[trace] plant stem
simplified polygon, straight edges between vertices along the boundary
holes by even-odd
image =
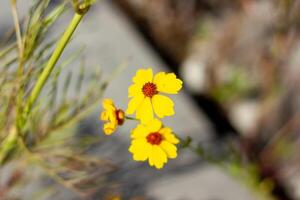
[[[80,22],[83,16],[77,13],[76,12],[70,24],[63,35],[48,62],[46,66],[41,74],[38,79],[37,82],[30,95],[24,110],[25,115],[27,115],[30,111],[33,104],[34,104],[38,97],[41,91],[54,67],[61,55],[65,47],[69,41],[73,33]]]
[[[16,5],[16,1],[14,0],[12,0],[11,3],[11,10],[13,18],[15,29],[16,36],[17,40],[17,43],[19,51],[20,60],[22,60],[23,52],[24,49],[23,44],[21,33],[20,26],[19,22],[17,9]]]
[[[9,133],[8,135],[3,142],[3,145],[1,149],[0,156],[0,166],[4,163],[9,154],[15,146],[17,142],[18,134],[15,126],[12,126],[9,131]]]
[[[129,120],[133,120],[137,121],[139,120],[133,117],[125,116],[125,119]]]
[[[16,109],[17,115],[16,113],[17,118],[22,114],[22,110],[24,91],[22,78],[24,71],[24,58],[23,60],[24,54],[24,46],[22,38],[17,9],[17,5],[16,0],[11,0],[11,10],[13,18],[15,29],[16,36],[18,49],[19,51],[19,64],[17,72],[17,75],[19,82],[16,87],[18,92],[18,94],[16,100]],[[16,120],[16,123],[18,123],[18,120]],[[15,125],[18,127],[18,124]]]
[[[8,135],[4,140],[0,146],[0,165],[4,164],[5,161],[9,154],[14,150],[17,145],[18,137],[18,130],[21,134],[26,122],[26,119],[31,110],[32,106],[36,101],[40,94],[42,89],[44,86],[48,78],[55,66],[62,53],[69,41],[76,28],[80,22],[85,13],[77,13],[77,11],[74,15],[72,20],[64,33],[58,43],[55,49],[46,66],[43,70],[41,74],[40,74],[36,83],[25,105],[25,109],[21,116],[18,116],[17,121],[17,127],[13,127],[15,128],[11,129],[16,131],[10,131]],[[24,133],[21,135],[23,136],[26,134]]]
[[[0,59],[5,56],[13,50],[14,50],[17,44],[15,43],[13,43],[4,49],[0,51]],[[2,65],[1,67],[3,67]]]

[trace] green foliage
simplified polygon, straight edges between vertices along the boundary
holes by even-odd
[[[78,139],[76,135],[76,125],[90,113],[97,106],[108,81],[102,81],[101,72],[86,73],[84,59],[80,60],[79,73],[74,73],[72,69],[66,69],[77,65],[73,63],[82,55],[83,49],[76,50],[55,66],[56,62],[50,64],[53,69],[41,84],[42,91],[38,91],[32,104],[28,105],[33,89],[36,85],[53,55],[52,48],[63,50],[65,46],[54,46],[59,38],[49,38],[49,31],[68,8],[65,2],[58,5],[53,8],[49,7],[50,0],[37,0],[33,5],[25,22],[26,26],[20,28],[22,35],[21,41],[5,41],[1,43],[0,53],[0,165],[4,166],[13,163],[24,163],[29,170],[30,166],[40,167],[47,176],[82,196],[90,195],[104,185],[106,174],[114,170],[115,166],[105,160],[92,157],[85,152],[91,145],[100,141],[100,137],[87,135]],[[11,198],[7,190],[3,198]],[[23,51],[17,51],[21,44]],[[77,25],[70,31],[71,36]],[[14,189],[12,185],[6,189]],[[92,2],[82,2],[88,5]],[[57,60],[61,54],[57,54]],[[45,193],[51,193],[46,189]],[[68,43],[68,39],[64,41]]]

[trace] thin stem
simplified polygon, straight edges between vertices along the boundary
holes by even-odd
[[[11,152],[14,148],[17,141],[18,135],[16,128],[13,126],[10,130],[8,135],[3,142],[3,145],[1,149],[0,156],[0,165],[2,165],[5,161],[8,156],[9,152]]]
[[[36,84],[33,89],[30,95],[24,110],[26,116],[28,114],[33,104],[34,104],[47,80],[54,67],[61,55],[63,51],[70,39],[73,33],[80,22],[83,16],[77,13],[76,12],[69,26],[58,43],[58,44],[47,64],[43,71],[39,77]]]
[[[5,56],[13,50],[15,49],[16,45],[16,43],[13,43],[6,48],[0,51],[0,58],[4,57]],[[1,67],[3,67],[2,65]]]
[[[48,167],[43,158],[43,157],[36,153],[32,153],[29,149],[28,150],[26,146],[23,142],[22,146],[24,149],[24,151],[27,155],[27,159],[29,159],[25,161],[30,162],[34,162],[38,163],[38,166],[41,167],[41,168],[46,175],[58,183],[70,190],[74,192],[83,197],[84,195],[77,190],[76,189],[69,181],[65,181],[65,180],[55,173],[55,171]]]
[[[132,117],[126,116],[125,115],[125,119],[138,121],[138,119]]]
[[[16,36],[17,40],[17,43],[19,51],[20,60],[22,60],[23,53],[24,49],[22,39],[20,27],[19,22],[17,9],[16,2],[17,1],[13,0],[11,2],[11,10],[13,18],[15,29]]]
[[[18,79],[20,82],[17,87],[18,91],[19,91],[17,97],[17,106],[16,113],[17,111],[17,116],[20,116],[22,112],[22,103],[24,92],[23,84],[21,80],[24,72],[24,62],[23,58],[24,48],[20,27],[18,14],[17,9],[17,5],[16,0],[11,0],[11,10],[13,18],[16,36],[17,40],[17,44],[19,52],[19,65],[17,73],[18,77]]]
[[[26,119],[33,105],[36,101],[49,76],[62,53],[69,41],[76,28],[80,22],[85,13],[81,14],[75,13],[72,20],[61,38],[58,43],[55,49],[46,66],[43,70],[38,79],[31,93],[27,102],[26,101],[25,109],[22,116],[18,116],[17,122],[17,126],[18,130],[17,130],[15,126],[12,130],[4,140],[0,146],[0,165],[4,164],[5,161],[8,155],[13,151],[17,144],[18,138],[18,131],[23,132],[21,130],[24,126],[26,122]]]

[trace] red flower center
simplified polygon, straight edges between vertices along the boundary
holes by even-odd
[[[125,118],[125,114],[123,110],[119,109],[117,110],[116,111],[116,116],[118,124],[118,125],[122,125],[124,122]]]
[[[148,82],[145,84],[144,85],[142,89],[143,94],[147,97],[151,97],[150,98],[154,96],[156,94],[158,94],[157,87],[154,83]]]
[[[147,137],[147,142],[153,145],[159,145],[163,139],[162,135],[160,133],[156,132],[152,133],[150,133]]]

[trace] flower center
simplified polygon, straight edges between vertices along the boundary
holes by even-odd
[[[153,145],[159,145],[163,139],[162,135],[160,133],[156,132],[152,133],[150,133],[147,137],[147,142]]]
[[[119,109],[117,110],[116,111],[116,116],[118,124],[118,125],[122,125],[124,122],[125,118],[125,114],[123,110]]]
[[[143,94],[147,97],[151,97],[150,98],[154,96],[156,94],[158,94],[157,87],[154,83],[148,82],[146,83],[145,83],[142,89]]]

